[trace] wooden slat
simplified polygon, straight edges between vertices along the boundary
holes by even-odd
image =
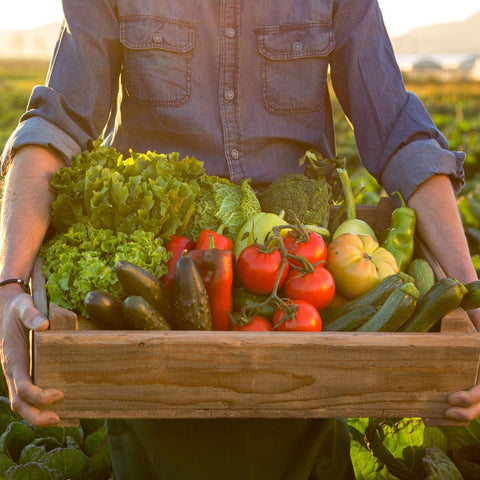
[[[34,264],[31,277],[31,282],[30,282],[33,301],[37,309],[41,311],[45,316],[48,316],[48,304],[45,286],[45,280],[44,276],[42,272],[42,262],[40,258],[37,258]]]
[[[143,418],[274,417],[326,417],[339,416],[402,417],[420,416],[432,419],[441,419],[447,406],[446,397],[454,391],[471,388],[476,382],[480,350],[480,336],[456,334],[323,333],[177,332],[50,332],[37,333],[35,354],[37,360],[35,383],[42,387],[54,386],[64,392],[66,398],[55,408],[62,418]]]

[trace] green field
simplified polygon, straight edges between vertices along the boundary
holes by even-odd
[[[480,478],[480,422],[472,422],[470,429],[445,429],[426,427],[420,419],[385,420],[381,419],[349,419],[352,441],[352,457],[358,479],[421,479],[422,461],[426,452],[432,456],[432,465],[438,465],[442,470],[428,478],[443,479]],[[111,478],[108,450],[105,441],[105,431],[101,422],[82,422],[80,429],[32,429],[10,412],[4,387],[0,394],[0,478],[75,478],[89,480]],[[458,200],[474,260],[480,264],[480,83],[408,83],[407,87],[421,98],[438,126],[450,141],[450,148],[467,152],[466,170],[467,182]],[[0,61],[0,147],[2,148],[24,110],[33,86],[44,82],[48,65],[43,62]],[[381,191],[376,183],[360,165],[352,131],[336,102],[334,103],[338,156],[346,157],[353,182],[365,181],[367,185],[359,199],[360,203],[376,203]],[[20,463],[23,453],[33,442],[39,450],[30,454],[43,471],[24,472],[24,476],[8,476],[4,472],[15,463]],[[47,468],[61,470],[64,476],[54,476]],[[462,475],[453,473],[453,458]]]

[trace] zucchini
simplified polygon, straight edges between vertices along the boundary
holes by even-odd
[[[177,260],[173,283],[173,309],[175,313],[175,324],[177,329],[182,330],[212,330],[212,321],[209,300],[206,288],[203,280],[192,258],[187,256],[182,256]]]
[[[141,296],[150,302],[169,322],[173,321],[170,293],[167,287],[153,274],[139,266],[124,260],[115,263],[114,268],[115,273],[127,297],[130,296]]]
[[[356,331],[361,332],[395,332],[405,323],[412,314],[415,308],[419,296],[419,292],[414,283],[409,282],[395,289],[376,313]]]
[[[92,321],[100,328],[108,330],[121,330],[126,328],[125,320],[122,311],[122,301],[104,292],[97,290],[93,290],[87,294],[84,300],[84,305],[87,312]]]
[[[405,283],[413,281],[412,277],[403,272],[399,272],[388,276],[380,282],[372,289],[364,294],[340,306],[332,308],[327,308],[322,311],[322,320],[327,324],[346,315],[350,312],[367,305],[373,305],[375,306],[382,305],[394,290]]]
[[[365,323],[370,317],[376,313],[379,307],[372,305],[365,305],[349,312],[323,327],[323,331],[355,331]]]
[[[407,273],[414,278],[415,284],[421,296],[425,294],[435,283],[435,275],[433,270],[429,263],[425,259],[418,257],[413,260],[408,266]]]
[[[465,309],[465,310],[469,310],[473,309],[480,308],[480,279],[463,285],[467,288],[467,292],[464,296],[462,300],[461,307]]]
[[[429,291],[420,298],[412,315],[400,330],[406,332],[427,332],[433,330],[437,325],[441,318],[454,309],[460,306],[463,298],[467,291],[466,287],[455,278],[447,277],[439,280],[431,287]]]
[[[170,325],[162,315],[154,307],[150,302],[143,297],[135,295],[131,295],[124,299],[122,306],[123,314],[126,320],[128,329],[135,330],[170,330],[172,329]]]

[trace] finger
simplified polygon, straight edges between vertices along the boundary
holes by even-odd
[[[477,403],[480,403],[480,384],[466,391],[462,391],[456,392],[450,395],[447,400],[452,406],[465,407],[469,407]]]
[[[63,393],[55,389],[42,389],[37,386],[32,384],[29,378],[28,379],[17,382],[12,385],[11,405],[12,409],[19,414],[32,425],[39,426],[53,425],[59,423],[60,419],[58,415],[52,411],[42,410],[38,407],[47,407],[63,399]]]
[[[18,316],[21,320],[24,326],[28,329],[38,331],[42,331],[47,329],[49,325],[48,318],[35,308],[32,297],[27,294],[20,294],[15,298],[13,306]]]
[[[52,405],[62,400],[63,399],[63,395],[61,391],[53,388],[43,389],[33,384],[29,377],[28,380],[23,380],[15,384],[15,390],[20,398],[33,406],[40,407],[44,407]]]
[[[60,417],[55,412],[47,410],[41,410],[22,400],[17,394],[12,396],[11,403],[11,408],[30,424],[37,427],[50,426],[60,423]]]
[[[462,422],[468,422],[480,416],[480,404],[477,403],[467,408],[457,407],[451,407],[446,411],[445,416],[450,419],[455,421]]]

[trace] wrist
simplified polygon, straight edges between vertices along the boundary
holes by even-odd
[[[30,287],[28,283],[24,280],[20,278],[5,278],[7,279],[0,280],[0,288],[2,288],[14,286],[20,287],[24,292],[29,293],[30,293]]]

